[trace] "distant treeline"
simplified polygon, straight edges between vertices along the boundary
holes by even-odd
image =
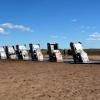
[[[100,49],[85,49],[85,51],[86,51],[88,55],[100,55]]]
[[[84,49],[85,53],[86,51],[88,55],[100,55],[100,49]],[[64,50],[65,50],[66,55],[68,50],[69,49],[60,49],[61,53],[64,54]],[[42,49],[43,54],[46,55],[47,53],[47,49]]]

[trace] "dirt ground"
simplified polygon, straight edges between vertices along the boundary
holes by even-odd
[[[100,55],[96,56],[98,55],[94,56],[96,55],[91,55],[93,56],[89,56],[89,59],[95,60],[99,60],[100,62]]]
[[[0,61],[0,100],[100,100],[100,65],[98,64],[76,64],[58,63],[42,62],[24,61]]]

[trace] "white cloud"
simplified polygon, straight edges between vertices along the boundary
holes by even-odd
[[[1,27],[6,28],[13,29],[13,24],[11,23],[4,23],[0,25]]]
[[[8,34],[8,32],[4,31],[6,30],[0,27],[0,34]]]
[[[14,28],[17,29],[27,32],[33,32],[33,30],[31,28],[23,26],[24,25],[15,25]]]
[[[72,19],[72,22],[75,22],[73,23],[77,22],[77,19]]]
[[[95,32],[92,34],[90,34],[88,39],[86,40],[92,40],[96,41],[100,40],[100,33],[99,32]]]
[[[26,32],[32,32],[34,31],[30,28],[23,25],[17,24],[8,23],[4,23],[0,25],[0,27],[4,28],[5,29],[14,29]]]

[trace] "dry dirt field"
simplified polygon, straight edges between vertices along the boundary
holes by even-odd
[[[57,63],[39,62],[27,61],[0,61],[0,100],[100,100],[100,65],[98,64],[77,64]]]

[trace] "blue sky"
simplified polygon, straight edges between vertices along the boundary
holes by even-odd
[[[42,48],[46,48],[48,42],[54,43],[55,42],[59,43],[59,47],[64,48],[69,48],[69,44],[71,41],[76,42],[80,41],[82,42],[84,47],[87,48],[100,48],[100,0],[0,0],[0,45],[9,45],[35,43],[40,43]]]

